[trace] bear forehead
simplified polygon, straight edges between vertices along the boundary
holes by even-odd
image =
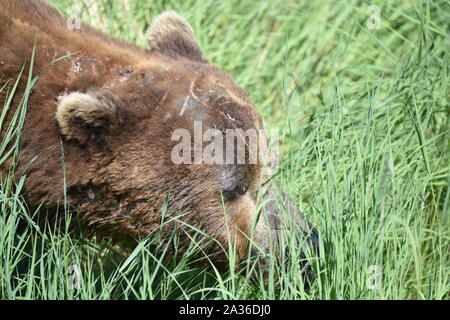
[[[206,127],[231,128],[241,128],[245,130],[251,128],[262,128],[261,119],[255,108],[242,89],[236,84],[231,79],[225,72],[214,66],[202,63],[187,63],[183,65],[161,63],[144,66],[136,70],[120,68],[114,70],[116,81],[120,82],[120,86],[126,88],[126,91],[135,90],[139,93],[135,98],[136,103],[144,103],[143,117],[147,117],[147,112],[152,112],[163,121],[174,125],[182,123],[190,127],[196,121],[202,121]],[[154,100],[145,99],[147,95],[153,96]]]

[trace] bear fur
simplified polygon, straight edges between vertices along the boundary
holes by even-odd
[[[168,220],[176,218],[183,222],[176,231],[180,236],[181,247],[187,247],[191,230],[188,225],[196,226],[214,239],[205,252],[216,255],[212,259],[216,264],[226,263],[226,252],[231,240],[239,262],[248,256],[248,243],[256,217],[257,191],[263,178],[260,163],[239,165],[173,164],[171,152],[176,142],[171,140],[171,133],[179,127],[193,132],[193,121],[201,121],[204,128],[219,128],[262,129],[261,118],[243,90],[224,72],[206,60],[189,24],[175,12],[166,12],[156,18],[148,31],[150,51],[111,37],[84,24],[78,29],[68,29],[66,18],[40,0],[1,0],[0,7],[0,87],[11,88],[23,69],[28,70],[33,49],[35,53],[33,70],[38,79],[29,96],[28,110],[23,131],[20,157],[16,169],[16,176],[26,174],[23,195],[31,209],[42,205],[43,220],[62,214],[60,208],[66,200],[71,211],[87,233],[129,242],[140,239],[164,226],[164,235],[175,233],[173,224],[163,224]],[[256,238],[265,249],[268,238],[277,237],[276,232],[258,223]],[[28,74],[23,71],[13,103],[17,105],[24,94]],[[305,233],[311,232],[309,226],[290,202],[291,209]],[[2,90],[0,104],[4,104],[7,90]],[[280,208],[270,205],[273,215]],[[9,169],[4,165],[0,174],[5,174]],[[161,209],[166,206],[167,210],[163,218]],[[11,119],[12,109],[6,119]]]

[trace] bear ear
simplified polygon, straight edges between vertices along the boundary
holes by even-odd
[[[84,93],[74,92],[60,99],[56,112],[56,119],[60,129],[61,134],[68,140],[74,140],[84,145],[89,139],[111,133],[121,125],[122,121],[117,106],[117,102],[111,96],[93,93]]]
[[[173,11],[168,11],[157,16],[147,31],[147,38],[153,50],[160,52],[171,57],[183,56],[195,61],[204,61],[202,57],[200,46],[195,36],[192,28],[186,20]]]

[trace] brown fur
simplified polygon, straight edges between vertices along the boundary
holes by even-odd
[[[37,207],[42,201],[50,213],[64,201],[64,178],[61,160],[63,153],[69,206],[90,233],[122,240],[139,239],[158,229],[161,224],[161,212],[166,194],[170,193],[166,220],[179,215],[183,221],[197,227],[216,238],[225,249],[229,238],[234,239],[239,259],[245,258],[251,226],[255,216],[255,195],[260,179],[260,165],[223,166],[219,165],[173,165],[170,156],[174,143],[170,138],[173,131],[178,128],[193,130],[193,120],[202,120],[204,128],[243,128],[262,128],[261,119],[244,92],[223,71],[205,61],[190,25],[175,13],[166,13],[155,19],[148,36],[152,51],[145,50],[108,36],[85,25],[79,31],[66,28],[66,19],[55,10],[38,0],[1,0],[0,7],[0,85],[12,86],[23,66],[29,63],[34,44],[36,48],[34,68],[39,78],[30,95],[29,108],[23,134],[23,146],[16,174],[27,173],[24,194],[31,207]],[[245,194],[226,202],[227,215],[223,211],[221,191],[232,186],[236,181],[246,186]],[[16,104],[24,91],[26,75],[21,78]],[[208,252],[217,253],[219,245],[211,245]],[[222,263],[226,257],[220,253],[214,260]],[[193,108],[183,109],[188,101]],[[3,106],[6,89],[0,99]],[[169,234],[174,230],[169,226],[165,232]],[[222,180],[231,173],[233,179]],[[187,233],[189,228],[181,227]]]

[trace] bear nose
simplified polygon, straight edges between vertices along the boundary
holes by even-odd
[[[315,259],[310,257],[319,257],[319,235],[317,230],[313,229],[308,233],[304,232],[304,240],[297,244],[303,248],[307,248],[310,250],[310,254],[306,254],[306,250],[302,250],[299,257],[300,265],[301,275],[304,281],[306,291],[310,287],[314,279],[315,274],[314,273],[313,263]]]
[[[256,242],[263,251],[267,253],[275,253],[277,260],[285,262],[281,264],[289,267],[293,264],[300,267],[301,274],[305,288],[309,287],[314,277],[313,267],[319,253],[319,235],[316,229],[311,226],[291,199],[285,194],[279,191],[276,185],[272,183],[266,193],[267,197],[261,211],[261,216],[256,227]],[[291,245],[295,242],[295,246]]]
[[[312,253],[316,255],[319,253],[319,235],[316,229],[312,229],[310,233],[308,235],[306,232],[305,236],[307,243],[312,250]]]

